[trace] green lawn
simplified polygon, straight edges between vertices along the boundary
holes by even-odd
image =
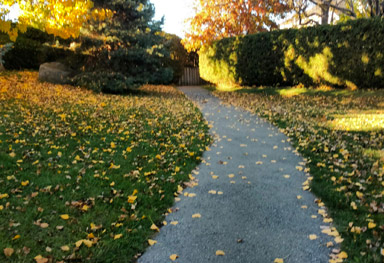
[[[297,88],[271,88],[267,87],[253,88],[245,87],[225,91],[215,90],[214,94],[229,103],[257,113],[280,127],[282,131],[293,139],[294,144],[307,161],[307,166],[313,176],[311,190],[326,204],[337,228],[344,240],[341,244],[342,250],[348,253],[347,262],[384,262],[384,180],[384,90],[357,91],[341,90],[327,88],[309,89],[301,87]]]
[[[124,96],[104,95],[74,87],[38,83],[36,72],[10,72],[0,75],[0,236],[0,262],[30,262],[35,260],[39,262],[130,262],[149,245],[147,241],[156,231],[155,225],[160,227],[164,215],[171,206],[182,182],[190,180],[190,172],[200,161],[200,156],[210,142],[207,126],[197,108],[180,92],[171,87],[163,86],[148,86],[133,94]]]

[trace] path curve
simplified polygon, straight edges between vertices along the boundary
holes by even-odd
[[[184,192],[193,193],[190,197],[182,195],[180,201],[175,203],[174,209],[179,209],[165,218],[168,223],[155,238],[156,244],[148,248],[138,262],[143,263],[154,263],[171,262],[170,255],[177,254],[176,262],[200,263],[211,262],[268,263],[280,258],[284,259],[284,263],[322,263],[328,262],[330,251],[326,244],[331,238],[321,233],[320,226],[324,226],[314,195],[302,190],[302,184],[308,179],[303,171],[298,171],[297,166],[304,167],[302,157],[296,154],[284,135],[275,127],[251,113],[229,106],[224,105],[208,91],[199,87],[180,87],[179,89],[198,105],[207,121],[212,125],[211,132],[215,139],[210,151],[205,152],[202,163],[197,168],[198,174],[194,176],[198,181],[198,187],[184,189]],[[224,256],[215,255],[217,249],[225,252]],[[314,240],[308,239],[313,233],[318,237]],[[196,213],[201,214],[201,218],[191,218]],[[169,224],[172,221],[179,221],[176,225]],[[209,193],[213,189],[216,194]],[[307,205],[307,210],[301,207]],[[214,180],[213,175],[219,176]],[[311,218],[314,214],[318,218]],[[222,194],[218,195],[219,190]]]

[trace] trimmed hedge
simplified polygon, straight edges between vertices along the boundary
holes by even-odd
[[[379,18],[373,19],[359,19],[336,25],[327,25],[297,29],[291,29],[260,33],[246,36],[223,39],[201,49],[200,54],[200,73],[203,79],[218,85],[230,85],[237,84],[250,86],[257,85],[279,86],[284,85],[288,86],[302,84],[311,86],[324,84],[338,87],[361,88],[384,88],[384,20]]]

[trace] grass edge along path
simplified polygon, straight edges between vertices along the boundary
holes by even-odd
[[[384,184],[383,180],[384,160],[383,150],[384,136],[384,91],[376,91],[316,90],[302,88],[239,88],[228,91],[221,91],[212,87],[208,87],[214,94],[225,102],[256,113],[276,125],[288,136],[292,138],[293,144],[297,149],[307,160],[307,165],[313,178],[310,188],[303,186],[303,190],[309,190],[316,194],[327,206],[337,228],[344,240],[340,240],[342,248],[348,255],[347,262],[382,262],[384,258]]]
[[[37,81],[38,72],[1,72],[0,80],[0,262],[132,262],[148,245],[148,239],[158,231],[165,213],[169,213],[175,197],[185,181],[189,181],[189,174],[200,161],[200,157],[211,140],[207,126],[200,111],[180,92],[170,86],[148,86],[133,94],[122,96],[99,94],[76,87],[48,84]]]

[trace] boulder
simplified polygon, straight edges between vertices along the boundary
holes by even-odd
[[[45,63],[40,65],[39,72],[39,80],[56,84],[69,84],[70,82],[70,78],[72,74],[71,70],[61,63],[57,62],[51,62],[49,63]]]

